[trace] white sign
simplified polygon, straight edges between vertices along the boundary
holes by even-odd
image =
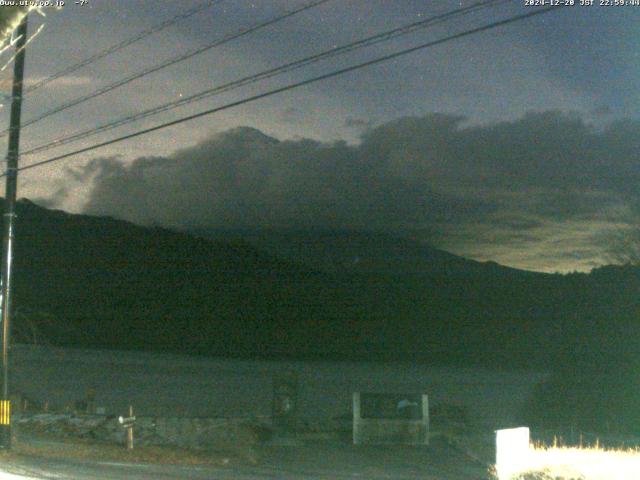
[[[530,432],[528,427],[521,427],[519,428],[496,430],[496,472],[500,480],[509,480],[514,474],[525,471],[530,462]]]

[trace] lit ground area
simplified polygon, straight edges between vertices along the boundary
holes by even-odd
[[[523,456],[514,461],[510,468],[499,476],[500,480],[635,480],[640,478],[640,449],[608,449],[597,447],[552,447],[538,446],[532,448]]]

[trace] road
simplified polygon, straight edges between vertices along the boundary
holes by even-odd
[[[22,457],[3,463],[0,469],[8,474],[0,473],[0,480],[54,480],[67,479],[90,480],[253,480],[271,479],[294,480],[348,480],[353,479],[392,480],[477,480],[489,478],[485,467],[467,458],[459,452],[429,448],[387,447],[347,448],[337,445],[316,445],[301,447],[271,447],[262,450],[259,465],[202,466],[154,465],[56,458]]]

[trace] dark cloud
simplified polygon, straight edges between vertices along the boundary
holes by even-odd
[[[216,135],[206,141],[166,157],[142,157],[127,165],[114,158],[96,159],[81,171],[73,172],[77,180],[93,177],[93,190],[85,209],[87,213],[112,215],[140,223],[182,227],[199,226],[232,228],[243,227],[316,227],[377,229],[418,232],[439,231],[446,245],[448,234],[457,230],[491,245],[529,245],[544,240],[551,247],[550,255],[590,261],[588,251],[596,255],[595,244],[590,244],[591,224],[637,201],[640,172],[637,168],[640,140],[633,132],[640,126],[637,121],[620,121],[597,130],[576,114],[546,112],[528,114],[514,121],[484,126],[465,127],[464,117],[440,114],[400,119],[366,131],[356,147],[343,142],[325,143],[309,140],[281,141],[250,128],[238,128]],[[561,224],[580,235],[580,247],[563,254],[560,246],[571,240],[558,229]]]
[[[65,201],[68,197],[69,193],[67,188],[63,187],[58,189],[51,195],[47,197],[37,197],[33,199],[33,202],[43,207],[48,208],[55,208]]]
[[[289,107],[281,111],[280,116],[280,121],[284,123],[295,124],[304,121],[305,115],[304,111],[298,108],[294,107]]]
[[[374,127],[374,122],[370,120],[366,120],[361,118],[347,117],[344,123],[344,127],[350,129],[354,129],[360,131],[368,130]]]
[[[507,213],[506,214],[496,215],[491,219],[491,223],[497,227],[503,227],[510,230],[521,232],[525,232],[543,226],[543,222],[537,219],[531,218],[527,218],[524,216],[517,216]]]
[[[602,117],[609,116],[613,114],[613,110],[610,106],[606,105],[601,105],[591,110],[591,114],[596,117]]]
[[[424,222],[450,221],[461,218],[470,218],[493,207],[482,201],[470,201],[430,185],[429,179],[407,178],[404,172],[394,173],[393,161],[382,152],[372,156],[370,140],[356,147],[340,142],[325,144],[309,140],[279,141],[250,128],[239,128],[218,135],[198,146],[180,151],[168,158],[141,158],[127,165],[112,158],[94,160],[80,175],[90,172],[94,175],[94,188],[85,212],[115,215],[140,223],[162,223],[174,226],[188,226],[245,227],[249,226],[286,227],[400,228]]]

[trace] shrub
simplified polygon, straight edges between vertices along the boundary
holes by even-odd
[[[545,382],[536,387],[521,416],[523,422],[530,426],[545,429],[571,428],[587,432],[602,433],[629,433],[640,434],[640,370],[629,363],[618,360],[613,361],[609,360],[598,364],[579,364],[560,368]]]

